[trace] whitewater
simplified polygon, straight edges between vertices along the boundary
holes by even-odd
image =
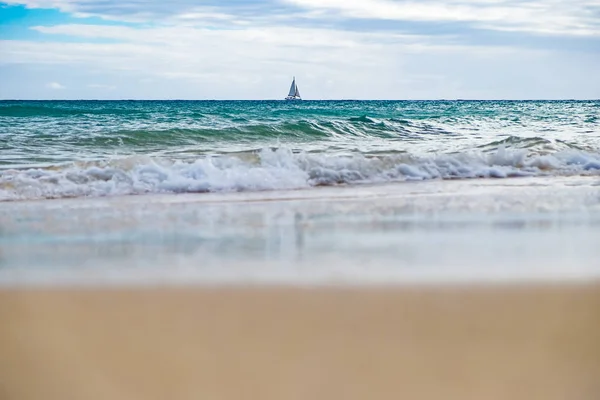
[[[12,200],[136,194],[297,189],[323,185],[355,184],[430,179],[493,178],[535,176],[594,175],[600,169],[599,102],[505,102],[447,101],[399,102],[329,101],[294,104],[279,102],[98,101],[42,102],[3,101],[0,108],[0,200]]]
[[[460,280],[531,280],[598,279],[600,252],[594,239],[600,219],[600,101],[81,101],[0,101],[0,284],[55,282],[193,282],[216,283],[429,282]]]

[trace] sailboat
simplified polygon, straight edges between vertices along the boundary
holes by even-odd
[[[285,99],[286,100],[302,100],[300,96],[300,93],[295,81],[295,77],[294,76],[288,95]]]

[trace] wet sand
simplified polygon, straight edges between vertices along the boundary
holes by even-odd
[[[432,287],[295,288],[287,287],[224,288],[174,287],[168,288],[0,289],[0,398],[4,400],[135,399],[409,399],[498,399],[591,400],[600,398],[600,284],[552,286]]]

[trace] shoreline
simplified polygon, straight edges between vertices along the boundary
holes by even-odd
[[[541,184],[547,182],[562,184],[566,182],[573,186],[573,182],[582,185],[590,183],[594,186],[598,183],[598,174],[571,174],[562,175],[533,175],[509,176],[501,178],[493,177],[477,177],[414,179],[365,182],[360,181],[342,184],[318,185],[289,188],[278,188],[247,190],[220,190],[196,192],[184,192],[164,191],[132,193],[117,193],[105,195],[85,195],[4,199],[0,203],[10,205],[20,205],[55,204],[66,203],[70,205],[89,206],[117,203],[182,204],[199,203],[210,205],[246,204],[276,202],[331,201],[368,201],[374,199],[381,199],[382,194],[386,194],[384,200],[396,198],[411,198],[419,196],[435,196],[440,194],[431,190],[428,186],[440,186],[447,187],[476,185],[480,187],[482,193],[503,194],[503,189],[509,188],[519,190],[530,185],[537,185],[537,189],[553,190]],[[446,196],[461,196],[460,189],[446,192]]]
[[[181,399],[203,398],[320,399],[393,399],[405,396],[414,399],[594,399],[600,391],[600,282],[583,283],[419,286],[252,286],[208,287],[0,288],[0,393],[3,399]]]

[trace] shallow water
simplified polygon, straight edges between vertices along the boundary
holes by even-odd
[[[159,283],[236,284],[336,284],[543,281],[587,280],[600,278],[600,249],[596,236],[600,225],[600,179],[594,177],[538,178],[501,180],[432,181],[271,192],[137,196],[5,203],[0,212],[3,223],[0,232],[0,284],[48,283],[105,284],[155,284]]]
[[[39,283],[270,283],[374,283],[598,279],[600,272],[597,236],[600,220],[600,101],[300,101],[0,101],[0,284]]]

